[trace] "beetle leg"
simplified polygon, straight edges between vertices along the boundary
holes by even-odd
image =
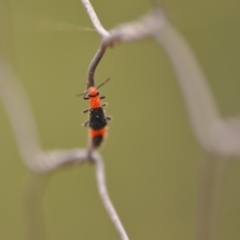
[[[82,124],[82,126],[86,127],[90,127],[89,126],[90,121],[88,119],[86,122]]]
[[[86,113],[90,111],[92,109],[89,108],[84,110],[83,109],[82,113]]]

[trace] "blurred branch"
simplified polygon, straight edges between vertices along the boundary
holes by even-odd
[[[199,240],[214,240],[216,236],[217,223],[219,212],[220,200],[223,184],[224,175],[227,165],[224,161],[228,160],[235,156],[240,157],[240,119],[236,117],[228,119],[224,119],[220,114],[212,93],[207,83],[207,81],[197,60],[186,41],[169,22],[165,19],[165,27],[160,31],[155,33],[154,37],[159,44],[163,47],[175,71],[180,88],[186,104],[193,132],[208,157],[204,170],[200,173],[202,181],[200,185],[199,192],[198,237]],[[215,161],[213,167],[211,161]]]
[[[215,161],[215,173],[213,179],[213,189],[210,213],[211,218],[210,219],[209,224],[210,228],[209,237],[210,240],[214,240],[217,239],[217,230],[218,220],[220,216],[220,208],[222,200],[223,190],[226,172],[226,170],[230,162],[226,158],[221,161],[218,160],[220,159],[214,159]]]
[[[40,174],[32,172],[30,172],[30,173],[26,178],[24,188],[25,186],[24,193],[24,213],[26,229],[26,239],[29,240],[43,240],[47,239],[47,229],[45,229],[44,218],[44,209],[42,205],[42,197],[44,190],[45,186],[50,175],[48,174]]]
[[[164,18],[159,19],[156,22],[156,15],[162,16],[159,13],[160,9],[153,10],[151,13],[135,21],[117,26],[108,32],[102,26],[89,0],[81,0],[95,28],[99,34],[103,38],[100,45],[88,68],[88,77],[87,88],[95,85],[94,77],[95,71],[106,50],[106,48],[115,46],[118,43],[135,41],[151,36],[155,32],[161,29],[163,22]]]
[[[43,152],[40,147],[34,120],[25,93],[17,79],[8,65],[4,61],[0,61],[0,97],[6,110],[12,125],[13,131],[17,140],[17,144],[23,160],[31,171],[31,176],[26,180],[25,203],[26,223],[27,239],[31,240],[44,239],[46,238],[45,228],[43,222],[43,217],[41,205],[41,198],[44,188],[46,182],[50,173],[59,168],[67,165],[84,163],[83,162],[88,160],[88,155],[89,153],[87,149],[58,150],[47,152]],[[100,196],[106,209],[116,228],[122,240],[128,240],[127,235],[110,200],[105,181],[104,163],[99,153],[93,152],[91,155],[91,160],[96,164],[96,170],[97,182]]]
[[[193,131],[194,131],[195,135],[202,146],[207,152],[214,152],[212,141],[212,137],[209,136],[212,132],[214,126],[220,119],[219,113],[216,105],[202,70],[189,46],[184,39],[169,22],[165,21],[165,26],[162,31],[156,34],[155,38],[163,48],[169,58],[177,76],[178,82],[187,106],[189,116]]]
[[[102,37],[102,41],[98,50],[89,66],[88,75],[88,83],[87,87],[94,86],[94,75],[96,68],[104,54],[107,47],[112,47],[118,43],[134,41],[150,36],[154,38],[165,51],[175,71],[180,88],[186,104],[192,129],[197,139],[204,150],[207,154],[207,156],[211,156],[219,162],[223,158],[229,158],[240,155],[240,118],[223,119],[220,115],[219,111],[212,93],[209,87],[205,76],[198,62],[189,45],[185,40],[167,20],[161,9],[157,8],[151,12],[151,13],[136,21],[130,23],[122,24],[109,31],[109,35],[99,33]],[[213,169],[217,167],[211,167],[211,160],[210,159],[200,177],[205,180],[200,185],[200,201],[199,205],[203,209],[198,223],[201,230],[199,234],[200,239],[208,240],[200,235],[207,236],[207,225],[202,221],[209,220],[207,207],[211,201],[211,193],[213,192],[212,198],[214,201],[213,205],[218,207],[219,203],[218,195],[219,197],[222,185],[223,173],[227,165],[223,163],[220,173],[216,173],[216,180],[212,189],[209,185],[209,181],[214,177]],[[218,208],[216,207],[213,211],[214,224],[210,226],[210,234],[213,240],[215,234],[212,234],[216,225]],[[207,180],[204,175],[207,171]],[[92,21],[91,15],[89,14]]]
[[[217,233],[217,226],[220,210],[220,206],[221,202],[225,176],[226,169],[229,162],[224,159],[223,158],[220,162],[218,157],[210,155],[211,154],[206,154],[202,162],[202,165],[200,170],[200,174],[198,203],[197,216],[198,214],[197,223],[197,234],[198,240],[212,240],[216,239]]]
[[[181,89],[187,108],[193,132],[194,132],[197,139],[204,150],[209,153],[216,156],[229,158],[235,156],[240,156],[240,119],[238,118],[223,119],[220,114],[213,95],[208,84],[205,76],[198,62],[189,45],[173,26],[165,19],[165,23],[161,31],[155,32],[153,36],[156,40],[164,49],[175,71],[179,85]]]
[[[95,85],[94,77],[95,71],[105,52],[107,47],[112,47],[116,44],[122,42],[127,42],[139,40],[146,37],[150,36],[158,29],[162,28],[162,21],[156,21],[156,14],[158,14],[159,9],[154,11],[150,14],[143,17],[139,20],[133,22],[120,25],[108,32],[103,28],[90,2],[86,0],[81,0],[94,26],[99,34],[102,38],[101,44],[91,62],[88,69],[88,77],[87,88],[91,87]],[[108,212],[111,219],[120,235],[121,239],[128,239],[128,237],[110,201],[104,184],[99,186],[99,192],[102,198],[105,207]],[[100,181],[104,176],[100,170],[97,174],[98,178],[98,184],[104,180]],[[96,168],[101,167],[100,165]]]
[[[213,179],[215,166],[216,162],[213,156],[206,154],[202,160],[201,163],[199,178],[198,196],[197,215],[197,239],[200,240],[208,240],[210,235],[210,226],[211,198],[213,186]]]
[[[223,119],[220,115],[214,99],[208,85],[205,77],[196,59],[189,46],[177,31],[167,20],[161,10],[157,8],[145,16],[136,21],[119,25],[108,32],[103,28],[92,6],[89,1],[81,0],[90,17],[96,30],[102,38],[100,46],[89,66],[87,87],[94,86],[94,75],[97,67],[107,48],[112,47],[119,43],[135,41],[148,37],[153,37],[162,46],[170,60],[176,74],[187,107],[192,128],[200,144],[207,153],[217,158],[236,156],[240,155],[240,121],[233,119],[231,121]],[[8,66],[0,61],[0,95],[8,114],[13,127],[21,155],[27,166],[34,172],[44,175],[52,171],[68,164],[81,163],[88,160],[89,150],[84,149],[62,150],[53,151],[46,153],[41,150],[34,122],[26,99],[24,93],[19,84],[14,82],[16,78]],[[108,195],[105,180],[103,161],[100,155],[96,152],[90,152],[92,159],[96,165],[96,173],[99,192],[104,205],[110,217],[122,240],[128,240],[128,237],[112,204]],[[35,185],[30,186],[28,194],[34,194],[26,201],[33,201],[31,206],[39,207],[38,203],[34,204],[34,201],[38,201],[42,191],[45,177],[40,177],[38,183],[37,176]],[[208,201],[209,196],[202,196],[203,201]],[[217,186],[217,192],[220,192],[221,184]],[[28,216],[37,217],[29,211]],[[203,215],[201,218],[206,219]]]
[[[35,168],[33,161],[41,151],[41,149],[38,137],[34,119],[29,105],[29,102],[24,91],[17,78],[10,68],[5,62],[0,59],[0,97],[6,110],[10,120],[20,153],[22,158],[27,166],[31,169]]]

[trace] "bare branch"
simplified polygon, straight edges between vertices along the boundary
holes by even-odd
[[[42,197],[44,192],[45,186],[49,178],[50,174],[41,174],[30,172],[26,178],[25,180],[24,189],[23,204],[24,202],[24,213],[26,229],[26,239],[29,240],[43,240],[47,239],[47,231],[44,220],[44,209],[42,205]]]
[[[209,231],[209,240],[213,240],[217,239],[217,231],[220,215],[220,207],[221,207],[223,191],[226,174],[227,167],[228,167],[230,163],[231,162],[226,160],[228,159],[221,159],[221,161],[218,160],[220,159],[215,159],[215,169],[213,185],[213,189],[211,205],[211,210],[210,214],[211,218],[209,222],[210,227]]]
[[[87,150],[75,149],[76,150],[62,151],[55,151],[48,154],[43,155],[39,160],[37,166],[38,166],[37,170],[42,172],[35,173],[30,176],[31,177],[30,181],[27,181],[27,190],[25,198],[27,218],[27,232],[29,236],[32,237],[28,239],[35,239],[31,236],[43,236],[44,232],[43,216],[42,215],[40,198],[42,197],[44,183],[47,181],[49,174],[47,174],[60,167],[72,164],[79,164],[83,162],[86,158],[88,152]],[[96,171],[96,177],[99,194],[104,205],[119,235],[121,240],[129,240],[127,235],[114,207],[109,196],[106,184],[105,177],[104,164],[102,158],[99,153],[93,152],[91,156],[91,160],[95,163]]]
[[[87,88],[95,86],[94,75],[97,67],[105,52],[107,47],[112,47],[118,43],[123,42],[127,42],[134,41],[151,36],[157,30],[161,29],[164,23],[163,21],[156,21],[156,16],[163,16],[159,14],[159,10],[147,15],[139,20],[131,23],[122,24],[110,31],[110,35],[108,32],[103,34],[101,31],[102,25],[99,30],[99,26],[100,23],[89,1],[82,1],[95,27],[98,32],[102,37],[102,42],[94,57],[89,66],[88,71],[88,77]],[[100,157],[97,163],[96,169],[97,171],[97,179],[99,192],[102,199],[104,205],[122,240],[126,240],[129,239],[113,206],[108,195],[105,182],[105,178],[103,164]],[[94,24],[96,20],[97,24]],[[164,18],[161,19],[164,20]]]
[[[160,31],[156,31],[153,36],[159,44],[163,48],[173,67],[187,108],[192,129],[197,139],[204,150],[209,153],[216,156],[229,158],[235,156],[240,156],[240,119],[235,117],[233,118],[225,119],[221,116],[213,94],[209,86],[205,75],[199,63],[186,40],[181,35],[173,25],[165,19],[164,28]]]
[[[89,66],[88,71],[88,75],[87,88],[94,86],[95,86],[95,81],[94,77],[95,71],[106,50],[106,46],[105,45],[101,45],[97,51]]]
[[[98,188],[99,193],[103,203],[114,225],[116,229],[119,234],[121,240],[129,240],[129,239],[125,230],[121,222],[113,205],[110,199],[107,189],[106,185],[105,178],[104,166],[103,161],[99,154],[96,153],[96,151],[93,155],[96,165],[96,173]]]
[[[205,154],[204,158],[202,159],[201,164],[199,176],[198,196],[197,211],[196,232],[197,236],[197,240],[211,240],[209,239],[210,229],[210,217],[211,199],[213,187],[213,179],[215,164],[216,164],[214,156],[208,155],[210,154]]]
[[[102,37],[102,41],[99,48],[96,53],[91,62],[88,69],[88,77],[87,88],[95,85],[94,77],[95,71],[106,50],[106,48],[115,46],[117,44],[124,42],[129,42],[136,41],[152,36],[157,32],[161,30],[165,23],[165,18],[163,13],[160,9],[156,9],[151,12],[145,16],[140,18],[141,19],[128,23],[122,24],[114,28],[107,34],[103,35],[99,33]],[[90,16],[91,20],[93,18]],[[95,25],[96,29],[97,31],[97,27]],[[94,15],[96,15],[95,13],[94,11]],[[88,1],[83,1],[86,2]]]
[[[147,15],[139,20],[131,23],[122,24],[110,31],[108,36],[104,36],[101,44],[98,50],[90,64],[88,74],[88,86],[94,86],[94,75],[96,68],[104,54],[107,47],[112,47],[121,42],[127,42],[139,40],[146,37],[151,36],[163,47],[175,71],[188,111],[191,125],[198,141],[207,154],[215,157],[221,161],[223,157],[228,158],[240,155],[240,121],[238,118],[224,119],[220,115],[219,111],[212,93],[207,83],[207,80],[196,58],[189,45],[173,26],[169,23],[160,9],[156,9],[152,13]],[[216,191],[216,195],[219,195],[224,168],[217,175]],[[205,192],[209,189],[204,189],[202,197],[204,208],[209,204],[210,196]],[[208,175],[209,180],[213,177],[211,172],[214,167],[209,166],[204,170],[208,171]],[[202,236],[206,236],[207,231],[205,222],[201,227],[201,231]],[[218,211],[218,207],[212,213],[216,216]],[[214,232],[215,225],[211,227],[210,232]],[[199,217],[204,219],[207,215]],[[207,186],[206,181],[203,185]]]
[[[93,25],[98,33],[99,33],[100,36],[105,37],[109,35],[109,33],[104,29],[99,20],[95,12],[93,7],[90,2],[91,1],[85,0],[81,0],[83,5],[85,8],[93,24]]]
[[[34,168],[33,161],[36,157],[41,151],[41,147],[39,141],[34,119],[29,105],[29,102],[23,89],[18,79],[8,65],[0,59],[0,97],[6,110],[10,120],[20,153],[25,163],[30,169]]]
[[[192,129],[198,141],[208,157],[206,165],[201,173],[202,182],[199,189],[198,234],[198,239],[216,239],[216,234],[217,222],[219,214],[221,196],[223,184],[224,176],[229,159],[240,156],[240,121],[239,117],[224,119],[220,114],[215,100],[202,69],[190,47],[186,40],[181,35],[173,25],[166,19],[164,28],[160,31],[156,31],[153,36],[160,46],[162,46],[174,69],[187,108]],[[213,180],[212,186],[209,185]]]
[[[100,155],[96,152],[89,153],[89,149],[58,150],[47,152],[46,153],[42,151],[38,140],[32,115],[24,92],[17,80],[17,77],[12,72],[10,68],[4,62],[0,61],[0,96],[8,113],[17,141],[20,152],[25,163],[32,172],[31,175],[27,182],[25,196],[26,223],[28,239],[45,239],[45,233],[41,208],[41,198],[46,180],[48,175],[55,170],[67,165],[78,164],[88,161],[89,156],[96,166],[96,177],[100,196],[107,211],[111,219],[119,234],[121,239],[128,240],[126,233],[112,204],[107,191],[105,180],[104,164]]]
[[[211,145],[210,140],[209,133],[211,133],[212,124],[216,123],[220,118],[218,110],[212,94],[207,83],[206,77],[201,68],[195,56],[188,45],[185,40],[170,23],[166,21],[164,30],[155,34],[155,38],[160,45],[162,46],[170,60],[173,67],[177,76],[178,82],[180,87],[187,106],[191,124],[194,132],[201,145],[208,151],[210,151]]]
[[[110,199],[107,188],[105,178],[104,163],[102,158],[100,154],[96,152],[92,152],[91,156],[91,160],[95,163],[96,171],[96,177],[99,193],[102,201],[115,227],[119,234],[121,240],[125,240],[129,239],[125,230]],[[83,162],[83,161],[87,161],[88,151],[81,149],[74,149],[76,150],[61,151],[57,151],[51,152],[47,154],[42,155],[37,162],[37,166],[38,172],[41,168],[42,172],[46,173],[58,168],[62,166],[73,164],[79,164]]]
[[[144,16],[139,18],[140,19],[130,22],[121,24],[117,26],[110,30],[110,35],[103,40],[103,44],[109,46],[113,46],[117,43],[130,42],[137,41],[146,38],[151,37],[156,34],[156,32],[160,33],[165,24],[166,19],[164,14],[162,10],[158,8],[156,8]]]
[[[86,149],[72,149],[68,150],[57,150],[51,151],[44,153],[39,154],[36,158],[34,162],[34,168],[32,168],[33,171],[37,173],[46,173],[51,172],[61,167],[68,165],[80,164],[88,160],[87,156],[88,152]]]

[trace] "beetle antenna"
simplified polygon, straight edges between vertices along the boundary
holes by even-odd
[[[107,79],[96,88],[98,89],[108,82],[110,79],[110,77]]]

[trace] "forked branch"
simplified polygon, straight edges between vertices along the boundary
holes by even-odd
[[[45,239],[45,236],[42,212],[41,199],[40,201],[43,191],[43,187],[50,173],[64,166],[74,164],[80,164],[88,160],[88,149],[59,150],[44,152],[39,143],[37,133],[31,111],[25,94],[17,78],[9,66],[4,61],[0,61],[0,97],[6,110],[12,126],[20,153],[24,162],[31,171],[31,177],[26,180],[25,204],[27,239],[30,240]],[[104,205],[118,232],[121,240],[128,240],[127,235],[115,210],[108,194],[105,178],[104,163],[102,158],[99,153],[93,152],[90,159],[94,161],[96,169],[96,176],[99,193]]]
[[[164,23],[165,19],[163,13],[160,9],[155,9],[149,14],[145,16],[140,18],[140,19],[129,23],[121,24],[109,31],[106,31],[101,24],[89,0],[81,0],[96,30],[102,38],[101,44],[100,45],[89,66],[88,71],[88,77],[87,88],[92,87],[90,86],[95,86],[95,82],[94,77],[95,71],[105,52],[108,47],[112,47],[119,43],[135,41],[151,36],[158,31],[160,31]]]

